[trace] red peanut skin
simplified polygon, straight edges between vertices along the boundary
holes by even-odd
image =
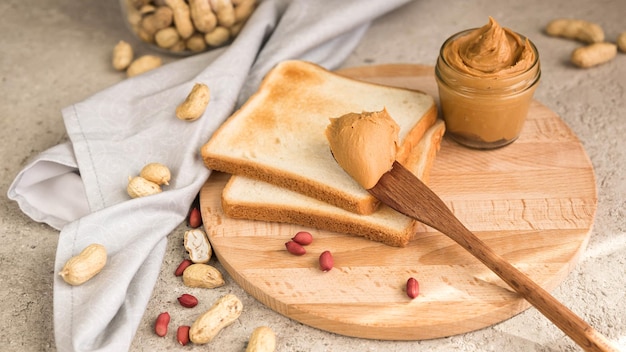
[[[183,346],[187,345],[189,343],[190,337],[189,339],[189,334],[190,326],[179,326],[177,330],[177,341]]]
[[[411,277],[407,280],[406,289],[407,296],[412,299],[416,298],[419,294],[419,284],[417,280],[416,279]]]
[[[193,207],[190,211],[188,218],[188,225],[193,228],[197,228],[201,226],[202,224],[202,219],[200,210],[196,207]]]
[[[165,312],[163,312],[157,317],[155,325],[155,331],[157,335],[162,337],[166,335],[168,330],[168,325],[170,321],[170,317],[169,313]]]
[[[193,263],[191,260],[187,259],[184,259],[179,265],[175,271],[175,276],[182,276],[185,269]]]
[[[311,244],[313,240],[313,236],[309,232],[303,231],[299,231],[292,239],[293,241],[303,246]]]
[[[300,256],[305,254],[306,253],[306,249],[296,242],[292,240],[285,243],[285,246],[288,252],[292,254]]]
[[[326,251],[322,252],[319,258],[320,269],[325,272],[329,271],[333,268],[334,264],[334,259],[330,251]]]
[[[179,297],[178,296],[178,300],[182,307],[191,308],[195,307],[198,303],[198,299],[194,296],[189,294],[184,294]]]

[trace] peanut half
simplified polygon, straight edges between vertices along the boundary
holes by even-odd
[[[196,83],[192,88],[185,100],[176,108],[176,117],[182,120],[189,121],[195,121],[203,115],[210,100],[210,91],[208,85],[201,83]]]
[[[65,282],[71,285],[81,285],[99,273],[104,267],[107,261],[107,255],[106,248],[100,244],[91,244],[82,250],[78,255],[71,258],[66,262],[59,274]]]
[[[252,333],[249,339],[245,352],[271,352],[275,351],[276,347],[276,338],[275,334],[272,329],[266,326],[258,326]]]
[[[197,263],[207,263],[211,259],[212,253],[212,248],[209,242],[205,233],[202,229],[193,229],[185,232],[184,237],[184,246],[188,253],[192,262]]]
[[[214,305],[207,311],[195,320],[190,329],[189,336],[191,341],[196,344],[204,344],[210,342],[222,329],[236,321],[241,314],[243,309],[243,303],[233,294],[226,294],[216,301]]]

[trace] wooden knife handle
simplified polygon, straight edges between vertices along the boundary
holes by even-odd
[[[488,267],[512,288],[530,303],[581,347],[586,351],[594,352],[599,351],[619,351],[608,339],[593,328],[539,285],[495,252],[457,220],[448,224],[450,228],[445,231],[455,231],[455,235],[449,236]]]
[[[440,231],[456,242],[490,269],[586,351],[619,351],[604,336],[596,331],[588,324],[539,285],[496,253],[474,234],[464,226],[439,197],[401,164],[394,162],[392,170],[384,174],[370,192],[385,204],[398,211]]]

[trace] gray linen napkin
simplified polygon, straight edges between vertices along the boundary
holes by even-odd
[[[7,195],[17,202],[24,213],[36,221],[44,222],[61,231],[56,255],[54,287],[54,318],[56,343],[59,351],[123,351],[128,349],[145,310],[159,273],[166,247],[167,235],[184,220],[189,207],[211,172],[203,164],[198,151],[221,123],[256,90],[261,79],[277,62],[289,59],[300,59],[315,62],[330,69],[337,67],[352,51],[373,19],[401,6],[411,0],[292,0],[264,0],[259,6],[235,41],[227,47],[180,60],[139,76],[128,79],[62,111],[70,142],[53,147],[37,156],[16,177]],[[101,243],[108,249],[108,264],[97,277],[78,287],[67,285],[57,274],[65,261],[92,243]],[[135,176],[147,162],[161,162],[172,169],[172,180],[161,194],[131,200],[125,192],[128,176]],[[211,101],[203,117],[192,123],[175,119],[174,110],[197,81],[205,83],[211,88]]]

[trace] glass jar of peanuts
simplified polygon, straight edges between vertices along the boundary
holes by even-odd
[[[142,41],[164,52],[182,55],[190,55],[226,45],[234,39],[254,10],[257,4],[257,0],[120,0],[123,15],[131,31]]]
[[[488,24],[480,28],[465,30],[450,37],[442,45],[435,69],[435,75],[439,90],[440,103],[447,134],[459,144],[478,149],[492,149],[502,147],[515,141],[521,133],[536,89],[541,76],[539,57],[537,50],[533,43],[525,37],[499,25],[496,21],[490,18]]]

